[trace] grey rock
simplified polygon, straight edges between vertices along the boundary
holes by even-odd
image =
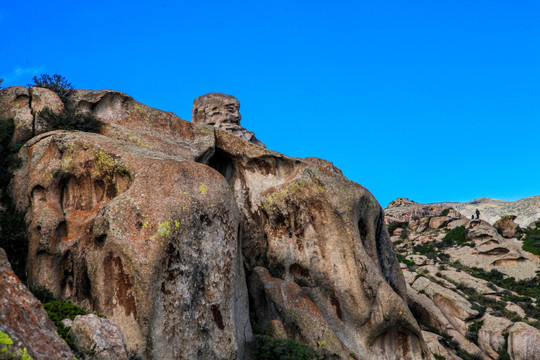
[[[92,360],[127,360],[127,355],[124,344],[123,336],[118,326],[110,320],[99,317],[93,314],[83,316],[79,315],[75,317],[71,327],[70,336],[78,349],[85,355],[85,359]]]

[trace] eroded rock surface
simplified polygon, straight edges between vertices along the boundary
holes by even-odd
[[[6,355],[9,360],[9,353],[20,356],[25,353],[36,360],[63,359],[73,359],[73,354],[68,346],[55,332],[55,327],[43,309],[40,302],[35,298],[13,272],[3,249],[0,248],[0,336],[3,340],[0,344],[0,358]]]
[[[106,124],[100,134],[58,131],[44,133],[29,140],[18,154],[23,162],[10,186],[19,209],[26,209],[30,236],[28,275],[30,285],[48,289],[55,297],[69,299],[91,311],[103,314],[120,326],[129,352],[147,359],[187,358],[234,359],[249,358],[247,343],[252,335],[248,312],[254,312],[256,322],[280,321],[287,335],[317,348],[320,352],[358,359],[428,359],[430,355],[419,328],[407,306],[407,290],[379,204],[365,188],[344,178],[340,171],[327,161],[312,158],[296,159],[263,148],[238,129],[240,119],[234,97],[215,106],[200,105],[209,116],[189,123],[172,114],[140,104],[124,93],[108,90],[73,90],[69,102],[77,111],[88,112]],[[244,266],[250,281],[250,310]]]
[[[247,130],[240,125],[241,120],[241,116],[239,111],[240,107],[240,102],[233,96],[220,93],[209,93],[196,98],[193,102],[192,117],[192,123],[210,125],[230,132],[241,138],[264,148],[267,147],[255,137],[254,133]]]
[[[13,189],[19,208],[28,208],[27,217],[30,235],[28,277],[30,286],[47,288],[56,298],[69,298],[90,310],[107,315],[121,327],[129,350],[154,358],[189,358],[202,351],[210,357],[234,359],[242,353],[245,340],[244,334],[237,333],[238,327],[250,334],[246,310],[235,312],[235,302],[240,301],[239,309],[248,308],[237,242],[239,216],[227,182],[219,173],[208,167],[192,161],[185,161],[100,135],[74,132],[66,133],[57,131],[44,134],[32,140],[20,152],[26,163],[16,174]],[[189,347],[179,345],[189,343]]]
[[[101,318],[93,314],[81,316],[81,315],[76,316],[71,325],[70,335],[78,350],[82,352],[87,360],[127,360],[128,358],[126,351],[122,334],[118,326],[108,319]]]
[[[540,359],[540,330],[522,322],[518,322],[511,327],[508,331],[508,352],[512,360]]]
[[[499,232],[503,237],[508,238],[515,238],[518,236],[520,229],[519,225],[515,221],[517,217],[516,215],[505,215],[500,219],[492,225],[499,231]]]
[[[349,351],[335,351],[346,359],[352,353],[364,359],[399,359],[422,358],[427,350],[417,326],[406,305],[406,288],[384,222],[382,210],[371,194],[361,186],[346,179],[331,163],[312,159],[295,159],[251,145],[223,130],[217,130],[215,165],[231,184],[242,215],[242,246],[249,272],[258,266],[269,268],[274,278],[299,284],[303,290],[294,294],[307,294],[336,337]],[[261,306],[254,309],[257,317],[265,321],[271,310]],[[264,276],[260,282],[275,284],[275,280],[266,280]],[[288,322],[282,318],[284,325]]]

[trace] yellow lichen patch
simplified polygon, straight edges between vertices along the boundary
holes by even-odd
[[[141,141],[137,136],[133,135],[129,135],[127,139],[129,141],[141,147],[143,147],[153,149],[153,146],[152,146]]]
[[[115,159],[110,155],[100,150],[96,150],[94,153],[96,159],[98,172],[102,175],[106,175],[107,177],[112,178],[116,174],[132,176],[131,175],[128,167],[118,163],[116,159]]]
[[[204,183],[203,182],[199,188],[199,192],[204,195],[207,192],[208,188],[206,184]]]
[[[0,359],[13,359],[30,360],[34,359],[28,355],[26,347],[21,350],[15,351],[12,349],[13,341],[9,336],[9,335],[0,330]]]
[[[301,189],[313,183],[310,181],[306,181],[301,179],[290,184],[286,187],[278,191],[276,191],[263,199],[263,203],[262,208],[266,210],[270,209],[275,210],[275,204],[284,199],[292,195]]]
[[[158,225],[158,234],[163,237],[169,236],[171,233],[171,223],[168,221],[164,221]]]
[[[138,103],[137,102],[134,106],[135,108],[144,120],[149,126],[152,126],[153,124],[151,120],[152,115],[153,115],[154,111],[148,110],[146,106],[144,106]]]
[[[70,144],[68,148],[62,152],[66,154],[67,155],[63,156],[63,157],[61,165],[62,169],[67,173],[69,168],[71,165],[74,157],[75,152],[75,148],[73,144]]]

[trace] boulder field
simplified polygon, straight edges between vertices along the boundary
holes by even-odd
[[[273,323],[280,337],[293,338],[312,347],[327,358],[385,360],[433,358],[421,330],[408,307],[408,288],[397,260],[381,207],[368,190],[344,177],[329,161],[313,158],[293,158],[267,149],[253,134],[240,126],[239,103],[234,97],[213,93],[196,99],[193,122],[186,121],[173,114],[143,105],[125,94],[110,90],[73,90],[69,98],[70,107],[90,115],[104,123],[99,133],[57,130],[49,132],[39,112],[45,108],[61,114],[65,105],[48,89],[13,87],[0,90],[0,120],[14,120],[16,127],[13,143],[25,143],[17,155],[22,161],[9,187],[18,209],[25,211],[29,237],[27,268],[29,288],[49,290],[55,298],[71,300],[89,312],[101,313],[120,327],[130,359],[250,359],[254,328]],[[471,311],[463,302],[463,311],[447,321],[460,330]],[[16,338],[18,333],[1,314],[0,330]],[[36,360],[43,357],[26,345]],[[512,336],[520,336],[521,327]]]
[[[398,255],[406,282],[409,306],[423,330],[424,338],[433,354],[449,359],[540,359],[540,257],[523,249],[523,237],[527,236],[514,221],[516,216],[504,216],[493,225],[481,219],[472,219],[447,206],[415,203],[404,198],[399,198],[390,203],[385,210],[385,219]]]

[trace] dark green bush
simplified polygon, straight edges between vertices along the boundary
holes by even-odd
[[[522,246],[523,250],[527,251],[536,255],[540,255],[540,220],[537,224],[536,229],[524,229],[523,232],[524,236],[522,238],[523,245]]]
[[[66,327],[62,322],[62,320],[68,318],[72,320],[78,315],[85,315],[88,313],[78,306],[74,304],[69,300],[52,300],[45,303],[43,307],[46,312],[51,320],[53,321],[57,328],[57,332],[60,337],[73,349],[75,349],[75,346],[72,340],[70,339],[69,334],[70,327]]]
[[[468,230],[463,226],[458,226],[450,231],[446,234],[442,241],[442,247],[447,248],[455,245],[460,246],[471,246],[470,240],[467,238]]]
[[[405,256],[398,254],[397,253],[397,258],[399,262],[405,264],[410,269],[416,269],[418,266],[412,261],[405,258]]]
[[[510,360],[510,357],[507,351],[508,343],[508,334],[505,334],[504,337],[504,341],[505,339],[504,345],[497,350],[498,358],[498,360]]]
[[[72,87],[71,83],[67,81],[67,79],[61,75],[55,74],[51,76],[47,74],[41,74],[39,77],[35,76],[33,78],[33,83],[27,84],[28,87],[40,87],[49,89],[55,92],[60,98],[64,103],[66,103]]]
[[[254,357],[259,360],[302,360],[321,359],[320,355],[312,348],[293,339],[277,339],[267,335],[255,335],[252,345],[253,353]]]
[[[470,325],[468,327],[466,334],[466,338],[476,344],[478,344],[478,333],[481,328],[483,324],[483,320],[478,320],[480,321],[475,321]]]
[[[77,112],[69,105],[67,105],[64,111],[58,114],[47,108],[41,111],[39,114],[46,122],[48,130],[75,130],[79,131],[99,133],[104,123],[97,119],[90,113]]]

